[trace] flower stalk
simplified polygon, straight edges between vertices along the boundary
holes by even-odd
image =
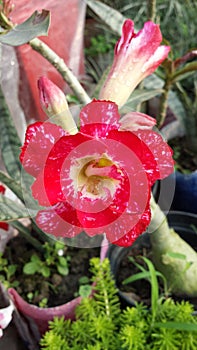
[[[156,0],[148,0],[147,3],[147,9],[148,19],[154,22],[155,21],[156,13]]]

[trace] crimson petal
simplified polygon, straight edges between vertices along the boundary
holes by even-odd
[[[66,134],[65,130],[58,126],[54,124],[48,122],[44,123],[40,122],[36,122],[36,123],[29,125],[26,132],[25,142],[21,149],[20,160],[25,170],[32,176],[36,177],[42,169],[49,154],[52,148],[56,141]]]
[[[153,155],[157,165],[155,173],[156,174],[152,173],[153,181],[157,180],[159,175],[159,179],[162,179],[170,175],[174,170],[174,161],[172,157],[173,152],[172,150],[168,145],[160,134],[153,131],[147,130],[139,130],[135,132],[134,132],[147,146]]]
[[[57,237],[64,237],[71,238],[76,236],[82,231],[82,227],[77,217],[75,209],[69,205],[70,204],[65,202],[63,203],[59,203],[55,206],[39,211],[36,217],[36,222],[39,227],[46,233],[51,234]]]
[[[146,143],[137,136],[137,133],[135,133],[127,131],[118,132],[114,130],[109,133],[108,138],[110,141],[111,139],[116,140],[121,144],[127,146],[138,158],[141,163],[144,170],[145,170],[151,186],[156,180],[160,178],[160,175],[157,167],[157,163],[151,150]]]
[[[119,122],[120,116],[118,112],[118,107],[115,103],[110,101],[96,100],[94,99],[93,101],[88,104],[84,107],[82,109],[80,113],[80,124],[81,122],[80,131],[83,133],[87,133],[88,130],[90,135],[99,137],[100,133],[104,137],[104,133],[101,133],[103,129],[99,127],[99,124],[105,124],[105,133],[107,132],[112,129],[116,128],[116,130],[119,126]],[[88,128],[83,128],[88,125],[95,125],[96,129],[95,131],[93,128],[86,129]]]
[[[66,200],[68,190],[67,187],[67,183],[63,186],[64,179],[67,180],[70,176],[69,172],[71,167],[65,165],[68,159],[70,159],[69,155],[72,151],[76,153],[77,158],[77,154],[78,146],[90,140],[89,137],[80,133],[75,134],[77,135],[68,135],[64,136],[58,140],[51,149],[45,162],[45,166],[43,170],[36,179],[32,187],[32,193],[35,199],[37,199],[40,205],[48,206],[53,205],[61,201]]]
[[[145,211],[143,213],[140,218],[135,219],[131,217],[130,218],[126,217],[123,216],[122,219],[121,224],[122,222],[121,229],[122,227],[121,235],[119,239],[115,240],[114,239],[113,231],[109,230],[111,231],[106,232],[106,236],[108,240],[112,243],[116,245],[125,247],[130,246],[134,243],[138,236],[144,232],[148,226],[150,222],[151,217],[151,213],[150,209],[149,202],[147,202],[147,207]],[[131,219],[134,223],[136,221],[137,223],[133,225],[133,226],[129,231],[128,229],[130,225],[131,227]]]

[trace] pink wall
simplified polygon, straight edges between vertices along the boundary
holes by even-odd
[[[36,10],[46,9],[51,11],[51,23],[48,36],[46,37],[39,37],[47,44],[61,57],[65,60],[70,69],[79,77],[84,74],[83,43],[83,34],[85,14],[86,8],[85,1],[81,0],[66,0],[62,1],[52,0],[36,0],[32,1],[20,0],[15,0],[15,8],[11,14],[12,21],[19,24],[26,19]],[[37,81],[40,76],[45,75],[65,91],[69,91],[67,86],[60,75],[41,55],[36,52],[28,45],[23,45],[16,48],[17,55],[20,65],[20,73],[19,92],[20,102],[26,116],[27,120],[32,119],[45,120],[45,115],[41,109],[38,94]]]

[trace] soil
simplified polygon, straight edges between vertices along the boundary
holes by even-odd
[[[63,276],[58,273],[56,268],[51,269],[51,276],[47,278],[37,273],[33,275],[27,275],[22,272],[23,267],[25,263],[29,262],[31,256],[35,253],[35,249],[32,249],[32,246],[28,244],[24,244],[24,239],[19,236],[10,240],[4,253],[4,257],[8,259],[9,264],[17,264],[17,269],[15,275],[10,282],[19,282],[18,287],[14,287],[21,296],[27,301],[40,306],[39,302],[46,298],[48,299],[47,306],[51,307],[63,304],[71,300],[77,295],[79,288],[79,279],[84,276],[91,277],[89,270],[89,259],[96,256],[99,257],[100,252],[100,248],[77,248],[68,246],[65,248],[64,255],[70,256],[69,267],[69,273],[67,276]],[[31,301],[27,298],[28,293],[33,293],[34,297]],[[36,255],[40,255],[37,251]],[[40,257],[43,261],[43,257]]]

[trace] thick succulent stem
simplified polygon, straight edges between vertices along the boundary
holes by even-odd
[[[151,224],[149,228],[150,236],[154,259],[154,262],[156,269],[163,273],[167,280],[167,283],[170,291],[177,295],[187,295],[191,297],[197,297],[197,254],[190,245],[185,242],[174,230],[169,227],[166,217],[152,197],[151,202],[152,218]]]

